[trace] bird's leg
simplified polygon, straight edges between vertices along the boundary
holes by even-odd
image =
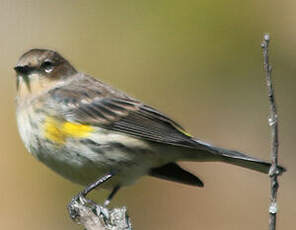
[[[91,184],[86,187],[85,188],[84,190],[80,192],[81,195],[85,197],[86,197],[88,193],[89,193],[103,183],[109,180],[113,175],[113,173],[109,172],[111,173],[109,173],[98,179],[98,180]]]
[[[112,191],[107,198],[104,203],[104,207],[107,207],[110,203],[113,198],[120,188],[120,186],[118,185],[114,187]]]
[[[93,183],[84,188],[83,190],[73,197],[71,201],[68,205],[68,210],[69,214],[72,219],[76,219],[77,216],[79,216],[76,209],[75,208],[75,203],[95,203],[91,201],[86,199],[87,194],[89,193],[103,183],[111,179],[114,174],[110,172],[105,175],[97,180]],[[113,190],[111,194],[110,195],[112,194],[114,190]],[[115,194],[111,195],[114,196],[114,195]]]

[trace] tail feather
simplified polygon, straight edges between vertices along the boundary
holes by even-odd
[[[149,173],[149,175],[155,177],[172,181],[179,182],[185,184],[201,187],[203,187],[203,183],[198,177],[183,169],[178,165],[175,163],[169,163],[165,165],[157,168],[152,168]]]
[[[195,140],[198,145],[198,149],[204,151],[214,154],[217,160],[232,164],[246,168],[267,174],[269,171],[271,164],[271,163],[252,157],[245,154],[237,151],[229,150],[222,148],[210,145],[210,144],[203,142],[199,140]],[[283,167],[279,165],[279,169],[281,172],[285,172],[287,170]]]

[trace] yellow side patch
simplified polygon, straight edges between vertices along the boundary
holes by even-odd
[[[62,126],[62,132],[67,136],[69,136],[79,138],[86,137],[93,131],[93,127],[92,127],[88,125],[76,124],[78,123],[65,122]]]
[[[82,138],[86,137],[94,130],[92,126],[86,125],[76,123],[59,121],[51,117],[47,117],[45,120],[44,127],[44,131],[45,137],[54,142],[59,144],[63,144],[67,138]]]
[[[63,133],[61,131],[60,122],[58,122],[54,119],[50,117],[48,117],[45,119],[44,128],[43,126],[44,132],[44,134],[46,138],[54,142],[61,144],[65,141],[65,137]]]

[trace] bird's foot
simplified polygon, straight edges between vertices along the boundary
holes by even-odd
[[[96,204],[91,200],[87,199],[83,194],[84,193],[80,192],[72,198],[72,200],[68,203],[67,208],[70,216],[73,221],[74,219],[74,221],[82,215],[80,215],[81,209],[82,205],[83,206],[91,208],[95,208],[96,206]]]

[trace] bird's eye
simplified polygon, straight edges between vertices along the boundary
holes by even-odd
[[[41,68],[45,70],[44,71],[48,73],[52,71],[54,67],[54,63],[50,61],[45,61],[41,64]]]

